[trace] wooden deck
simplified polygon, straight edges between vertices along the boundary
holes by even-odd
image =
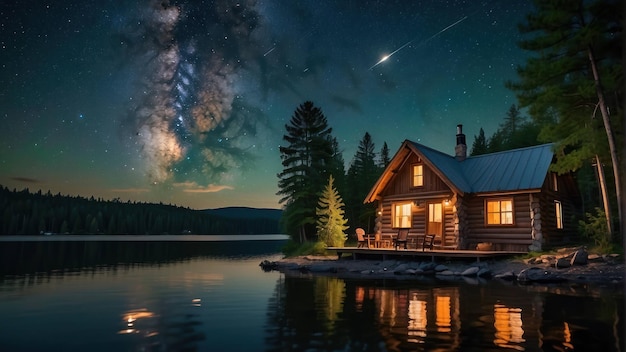
[[[402,258],[412,260],[418,260],[424,258],[429,258],[433,261],[436,261],[436,258],[443,259],[476,259],[477,262],[483,259],[492,259],[527,254],[527,252],[499,251],[456,250],[442,249],[425,250],[419,249],[407,249],[381,248],[333,247],[329,247],[328,250],[336,252],[340,258],[344,254],[351,254],[354,260],[355,259],[381,258],[384,260],[401,257]]]

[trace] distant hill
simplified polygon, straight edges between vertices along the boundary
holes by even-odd
[[[237,219],[263,219],[274,220],[279,221],[282,215],[282,210],[278,209],[259,208],[241,207],[223,207],[225,208],[209,209],[201,210],[211,215],[219,216],[224,218]]]
[[[281,234],[280,219],[282,211],[278,209],[260,209],[241,207],[200,210],[195,210],[172,205],[148,203],[122,202],[118,199],[106,200],[76,196],[53,195],[50,191],[31,193],[27,188],[21,191],[11,190],[0,185],[0,235],[31,235],[44,233],[61,234],[194,234],[228,235],[245,234]]]

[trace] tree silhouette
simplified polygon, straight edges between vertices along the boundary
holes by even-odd
[[[282,137],[288,144],[279,148],[284,169],[278,176],[278,184],[279,190],[277,194],[282,196],[278,203],[283,204],[284,210],[282,221],[285,231],[295,240],[303,242],[315,233],[315,211],[318,195],[332,170],[334,159],[333,147],[331,134],[332,130],[328,125],[327,120],[322,111],[311,102],[307,100],[297,108],[289,123],[285,125],[287,134]]]

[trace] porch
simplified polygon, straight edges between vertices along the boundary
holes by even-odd
[[[343,254],[350,254],[353,259],[380,259],[385,260],[395,258],[400,258],[410,260],[421,260],[429,258],[433,263],[437,259],[455,259],[459,260],[470,259],[474,259],[479,262],[482,259],[496,259],[527,254],[527,252],[511,251],[460,250],[456,249],[417,249],[411,248],[407,249],[401,248],[397,249],[393,248],[368,248],[346,247],[328,247],[327,250],[336,252],[340,260]]]

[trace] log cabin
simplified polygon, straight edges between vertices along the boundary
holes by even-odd
[[[427,234],[435,234],[435,246],[444,249],[470,250],[483,249],[498,251],[539,251],[570,243],[575,238],[580,206],[580,196],[572,174],[559,175],[549,170],[554,158],[551,144],[541,145],[476,156],[468,156],[462,125],[457,125],[455,155],[451,156],[418,143],[405,140],[365,199],[365,203],[377,202],[376,235],[383,237],[397,233],[400,228],[409,228],[410,234],[419,238]]]

